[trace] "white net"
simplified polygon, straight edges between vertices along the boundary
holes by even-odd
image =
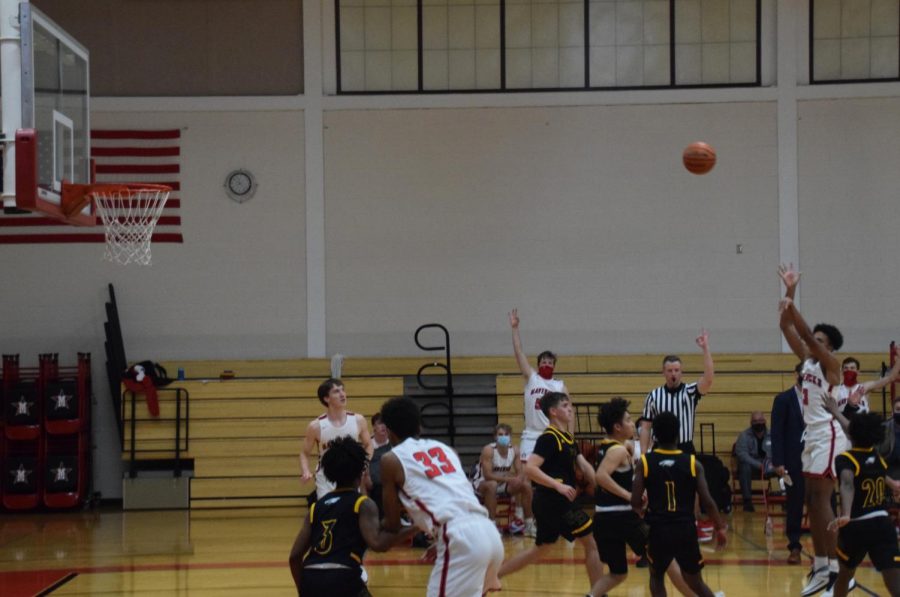
[[[154,229],[164,208],[171,188],[163,186],[110,186],[106,188],[96,188],[91,192],[96,210],[100,216],[105,229],[107,244],[103,258],[124,265],[134,263],[145,265],[151,265],[151,240]]]

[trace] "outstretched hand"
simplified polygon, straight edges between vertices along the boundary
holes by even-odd
[[[509,318],[509,323],[512,329],[517,329],[519,326],[520,320],[517,312],[517,308],[515,308],[508,314]]]
[[[788,264],[780,264],[778,268],[778,274],[785,286],[786,290],[790,290],[794,288],[798,285],[800,279],[801,273],[794,269],[793,263]]]
[[[708,350],[709,344],[709,334],[705,329],[701,329],[701,333],[695,340],[696,344],[704,351]]]
[[[865,387],[860,383],[850,394],[848,398],[848,404],[853,406],[857,406],[860,404],[862,397],[866,395]]]

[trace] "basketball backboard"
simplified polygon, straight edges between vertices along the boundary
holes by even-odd
[[[15,208],[41,213],[76,224],[90,225],[96,222],[89,206],[73,214],[63,213],[61,196],[63,183],[88,184],[93,181],[90,157],[90,132],[89,54],[87,49],[53,21],[28,2],[20,2],[18,8],[21,67],[21,125],[15,130]],[[7,167],[5,177],[11,173]]]

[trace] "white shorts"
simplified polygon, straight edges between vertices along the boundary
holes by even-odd
[[[508,483],[504,482],[497,485],[497,493],[498,497],[507,497],[509,496],[507,484]],[[481,486],[487,479],[479,479],[472,484],[476,492],[479,492]]]
[[[504,557],[504,549],[500,535],[496,528],[495,523],[485,516],[474,514],[463,518],[453,519],[438,530],[437,557],[429,580],[427,592],[427,597],[480,597],[491,590],[499,590],[501,586],[498,573]]]
[[[519,448],[520,456],[520,460],[523,462],[527,461],[528,458],[533,451],[537,440],[537,438],[528,438],[523,434],[521,438]]]
[[[320,499],[336,489],[336,485],[326,477],[320,466],[316,471],[315,477],[317,498]]]
[[[821,425],[808,426],[804,433],[805,443],[802,455],[802,470],[804,475],[811,477],[836,478],[836,473],[834,467],[834,461],[836,456],[850,447],[849,443],[840,425],[835,420]]]

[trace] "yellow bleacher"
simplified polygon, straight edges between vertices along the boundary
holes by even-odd
[[[172,383],[190,393],[190,441],[182,456],[194,460],[194,476],[191,482],[191,508],[305,506],[305,497],[313,488],[313,482],[300,483],[298,456],[307,424],[324,411],[315,394],[319,383],[330,375],[330,362],[326,358],[270,361],[200,361],[163,363],[171,376],[182,366],[189,379]],[[712,390],[698,405],[696,437],[699,448],[700,424],[715,423],[717,454],[726,461],[736,435],[749,425],[749,415],[754,409],[769,413],[774,395],[793,384],[794,356],[780,354],[715,355],[716,374]],[[564,379],[575,403],[600,403],[617,394],[631,401],[632,416],[639,416],[647,392],[664,381],[660,372],[662,355],[562,355],[557,374]],[[412,375],[431,358],[347,358],[342,368],[351,410],[370,418],[386,399],[403,393],[403,375]],[[453,357],[454,374],[496,374],[498,420],[510,424],[517,435],[523,428],[522,393],[524,382],[512,357]],[[174,391],[160,391],[161,417],[151,419],[139,395],[136,405],[136,456],[140,459],[173,458],[175,406]],[[862,363],[864,379],[876,376],[884,354],[855,355]],[[683,356],[686,382],[695,380],[703,369],[700,354]],[[131,407],[126,399],[123,458],[129,459]],[[233,371],[234,379],[219,379],[224,370]]]

